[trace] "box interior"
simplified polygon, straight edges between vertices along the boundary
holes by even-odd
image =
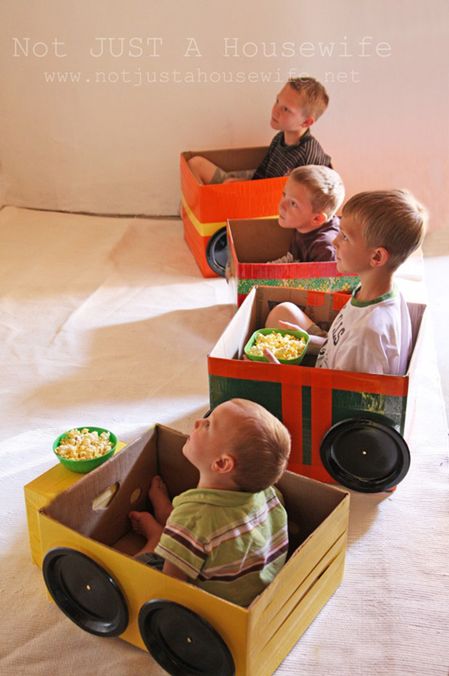
[[[59,495],[42,511],[53,519],[83,535],[132,556],[143,546],[143,539],[131,530],[128,515],[131,510],[152,510],[147,496],[150,481],[155,474],[161,474],[166,484],[171,498],[184,491],[197,485],[199,472],[181,454],[187,436],[158,424],[106,463],[84,477],[72,487]],[[290,554],[311,534],[345,497],[346,492],[286,471],[279,483],[285,502],[289,520],[290,544],[289,550]]]
[[[211,358],[242,359],[244,347],[252,334],[256,329],[264,327],[266,318],[270,310],[278,303],[289,301],[296,304],[324,330],[328,331],[331,324],[339,311],[334,307],[332,294],[323,294],[321,298],[325,301],[319,305],[310,305],[310,299],[314,297],[306,290],[283,287],[266,287],[260,286],[252,289],[230,322],[210,353]],[[426,305],[408,302],[408,306],[410,314],[412,329],[412,352],[409,369],[414,361],[414,353],[421,327]],[[301,365],[306,366],[312,366],[316,360],[316,355],[306,355]]]
[[[268,287],[260,286],[252,289],[226,328],[224,332],[210,353],[210,357],[230,359],[241,359],[243,355],[243,349],[252,334],[256,329],[264,327],[267,315],[277,303],[289,301],[295,303],[323,329],[327,331],[338,312],[333,306],[333,298],[331,294],[323,294],[323,305],[310,305],[311,294],[306,290],[284,287]],[[302,365],[309,365],[316,360],[316,356],[306,356]]]
[[[198,155],[203,157],[209,160],[221,168],[226,171],[252,169],[256,169],[263,159],[268,149],[268,146],[258,146],[260,147],[238,148],[234,148],[210,150],[187,151],[182,154],[187,161],[191,158]]]
[[[294,235],[294,231],[290,229],[281,228],[278,223],[278,219],[274,218],[264,219],[253,219],[229,220],[228,223],[237,259],[239,263],[265,263],[278,258],[284,255],[289,251],[291,242]]]

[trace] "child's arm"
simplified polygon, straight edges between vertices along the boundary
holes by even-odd
[[[169,561],[165,560],[162,572],[166,574],[182,581],[188,581],[189,577],[181,570],[176,566]]]

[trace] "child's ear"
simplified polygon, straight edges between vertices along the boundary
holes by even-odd
[[[327,222],[328,219],[326,214],[324,212],[321,212],[314,214],[313,219],[314,224],[318,227],[322,225]]]
[[[235,467],[235,460],[233,456],[227,454],[223,454],[217,459],[213,462],[212,467],[212,471],[222,474],[228,473],[233,471]]]
[[[303,121],[302,126],[309,128],[310,127],[314,124],[315,120],[315,118],[311,116],[309,116]]]
[[[389,258],[389,253],[386,248],[382,247],[378,247],[373,250],[371,257],[371,267],[379,267],[384,266],[388,262]]]

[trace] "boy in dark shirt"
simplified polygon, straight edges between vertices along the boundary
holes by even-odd
[[[269,262],[276,263],[330,261],[335,261],[335,250],[332,244],[339,232],[339,219],[335,214],[342,203],[344,198],[344,186],[342,180],[336,171],[329,167],[310,165],[297,168],[290,175],[285,186],[279,206],[279,225],[284,228],[295,229],[290,250],[284,257]]]
[[[323,150],[318,142],[310,133],[310,128],[326,109],[329,99],[324,87],[312,77],[291,78],[277,96],[271,115],[271,127],[279,132],[273,139],[261,164],[255,169],[227,172],[205,158],[198,155],[189,160],[189,165],[193,174],[199,183],[205,184],[277,177],[287,175],[296,167],[311,164],[331,167],[331,158]]]

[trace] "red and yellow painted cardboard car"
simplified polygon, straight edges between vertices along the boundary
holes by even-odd
[[[212,277],[224,274],[227,257],[226,238],[226,224],[228,218],[243,218],[272,217],[277,214],[279,202],[287,177],[204,185],[200,184],[193,175],[187,161],[195,155],[200,155],[213,162],[225,170],[256,169],[266,153],[269,147],[253,147],[216,150],[183,152],[180,157],[182,217],[184,228],[184,237],[204,277]]]

